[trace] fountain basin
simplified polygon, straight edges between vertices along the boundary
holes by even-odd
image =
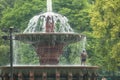
[[[15,80],[18,79],[25,80],[23,79],[28,80],[95,80],[97,77],[98,76],[97,71],[99,67],[97,66],[89,66],[73,65],[39,65],[41,66],[37,65],[29,65],[25,66],[27,65],[22,66],[18,65],[20,66],[15,66],[13,67],[14,77]],[[10,67],[8,66],[3,66],[5,67],[0,67],[1,71],[1,76],[6,78],[5,79],[5,80],[9,80],[9,79]]]
[[[81,40],[82,38],[83,40],[84,35],[81,35],[77,33],[54,33],[56,32],[43,33],[37,32],[39,33],[35,32],[33,33],[26,33],[16,34],[15,37],[16,40],[22,41],[26,43],[33,44],[37,44],[35,43],[39,44],[37,43],[42,44],[50,44],[48,45],[52,44],[50,45],[55,44],[67,44],[77,42]]]

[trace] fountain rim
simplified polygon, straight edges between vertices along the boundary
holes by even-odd
[[[15,40],[17,40],[31,44],[41,43],[42,41],[42,43],[45,42],[50,42],[51,40],[51,44],[53,40],[52,39],[54,36],[55,38],[55,42],[57,40],[56,44],[57,43],[58,45],[58,43],[62,44],[60,43],[65,44],[67,44],[77,42],[79,41],[84,37],[86,36],[78,33],[74,33],[68,32],[70,33],[66,32],[68,33],[62,32],[56,32],[58,33],[54,32],[49,32],[45,33],[41,32],[35,32],[33,33],[18,33],[13,36],[15,36]],[[65,37],[64,40],[64,41],[58,38],[60,37]],[[31,38],[35,38],[36,39],[31,39]],[[46,38],[47,37],[49,38]]]
[[[78,68],[82,68],[85,69],[83,68],[88,69],[98,69],[99,67],[98,66],[94,66],[82,65],[17,65],[13,66],[14,70],[15,68],[19,69],[32,68],[36,69],[34,68],[38,69],[43,68],[76,68],[74,69]],[[0,69],[3,69],[10,68],[10,66],[0,66]]]
[[[34,33],[30,32],[32,33],[17,33],[14,35],[24,35],[22,34],[30,35],[37,34],[35,35],[40,34],[42,34],[40,35],[44,34],[48,35],[49,33],[50,35],[57,34],[55,35],[59,34],[57,35],[62,34],[75,35],[83,35],[83,34],[76,33],[72,32],[32,32]],[[84,35],[84,36],[85,36],[86,35]]]

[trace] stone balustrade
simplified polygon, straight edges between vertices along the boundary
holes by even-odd
[[[13,77],[15,78],[12,80],[97,80],[98,75],[97,72],[98,67],[96,66],[68,66],[70,65],[66,66],[62,66],[54,65],[55,66],[51,65],[53,66],[49,65],[44,66],[40,65],[42,66],[23,66],[15,67],[14,65],[14,69],[13,73],[14,71]],[[0,80],[10,80],[10,67],[0,67],[1,71],[0,76],[1,79]]]

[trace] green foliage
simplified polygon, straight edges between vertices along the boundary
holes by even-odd
[[[1,45],[0,48],[0,66],[3,65],[5,65],[9,63],[9,52],[8,51],[9,47],[4,45]]]
[[[6,8],[11,7],[9,8],[13,7],[15,0],[0,0],[0,24],[2,20],[3,19],[1,19],[3,15],[2,13]],[[0,26],[1,28],[1,24]]]
[[[120,5],[120,0],[96,0],[96,2],[93,9],[91,13],[91,23],[93,31],[93,35],[98,39],[98,44],[97,44],[95,49],[97,52],[98,55],[99,53],[102,57],[101,61],[102,59],[104,62],[100,64],[105,66],[103,66],[103,67],[108,70],[110,70],[115,71],[119,66],[120,58],[116,57],[119,55],[119,46],[118,48],[120,41],[119,33],[120,29],[120,26],[119,28],[120,22],[120,6],[117,5]],[[106,65],[107,64],[109,65]]]
[[[28,65],[33,64],[39,64],[39,58],[38,58],[36,53],[34,49],[31,45],[22,43],[20,42],[16,42],[16,45],[15,50],[16,50],[14,54],[16,54],[17,58],[17,62],[15,63],[20,64],[25,64],[23,65],[28,64],[26,65],[30,64]]]
[[[79,32],[90,31],[91,29],[92,28],[88,25],[90,24],[89,21],[90,21],[89,12],[91,5],[86,1],[88,0],[78,0],[80,1],[76,0],[63,0],[57,1],[59,0],[53,0],[53,10],[55,11],[59,11],[57,12],[65,16],[69,19],[69,22],[71,26],[75,31]]]
[[[63,54],[60,58],[60,64],[80,64],[80,54],[82,51],[83,47],[81,42],[76,42],[78,43],[74,43],[69,45],[64,48]]]
[[[1,33],[0,38],[0,66],[3,65],[5,65],[9,63],[9,48],[8,44],[9,42],[8,41],[4,41],[2,38],[3,34],[4,35],[6,34],[2,32],[1,31],[0,29],[0,35]]]
[[[22,30],[26,28],[24,27],[27,27],[28,22],[33,15],[38,14],[43,10],[45,10],[42,8],[46,6],[44,4],[45,2],[38,0],[40,1],[36,0],[31,0],[33,1],[25,0],[26,1],[17,0],[15,3],[13,8],[9,8],[8,6],[8,8],[4,10],[2,14],[3,14],[1,24],[0,25],[3,26],[10,27],[8,26],[13,26]]]

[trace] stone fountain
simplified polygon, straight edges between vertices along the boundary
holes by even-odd
[[[51,0],[47,0],[47,12],[45,13],[34,16],[29,22],[28,26],[24,31],[23,33],[15,34],[15,40],[18,40],[25,43],[32,44],[35,48],[35,50],[39,58],[40,65],[38,66],[34,65],[30,66],[13,66],[14,70],[14,80],[90,80],[96,80],[97,72],[95,71],[99,68],[96,66],[90,66],[72,65],[58,65],[59,63],[59,57],[62,55],[64,46],[65,46],[69,44],[77,42],[83,39],[85,36],[74,32],[74,31],[70,26],[68,23],[68,19],[66,17],[56,13],[52,12],[52,2]],[[9,80],[10,67],[8,66],[3,66],[5,67],[1,67],[1,75],[3,79],[1,80]],[[29,54],[28,52],[27,54]]]

